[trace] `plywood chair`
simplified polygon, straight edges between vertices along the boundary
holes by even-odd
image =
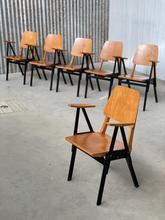
[[[56,66],[58,70],[57,71],[57,77],[56,92],[58,92],[59,88],[59,84],[60,74],[62,73],[68,73],[71,81],[72,82],[70,74],[71,75],[77,75],[79,76],[84,70],[89,68],[89,63],[91,62],[93,66],[93,64],[91,56],[92,52],[92,40],[87,38],[76,38],[74,44],[72,48],[71,55],[71,59],[69,64],[62,65],[58,65]],[[81,58],[81,65],[77,65],[75,64],[76,58]],[[79,89],[80,81],[78,84],[77,92],[77,96],[79,96]],[[81,77],[79,77],[79,82],[81,79]],[[53,86],[53,83],[52,84]],[[73,86],[73,83],[72,84]],[[51,88],[52,90],[52,87]]]
[[[71,107],[77,108],[76,117],[75,122],[74,135],[66,137],[67,141],[72,144],[72,153],[69,171],[68,176],[68,181],[72,180],[72,176],[77,149],[83,152],[87,155],[99,162],[103,165],[103,169],[97,201],[97,205],[100,205],[101,203],[106,177],[110,166],[111,161],[120,159],[125,158],[127,162],[135,187],[139,186],[133,167],[131,157],[132,145],[133,139],[137,116],[139,103],[140,99],[140,95],[138,91],[125,87],[120,86],[116,86],[113,90],[111,95],[104,109],[105,118],[100,130],[99,132],[94,132],[86,112],[85,108],[95,107],[94,105],[76,104],[70,104]],[[88,125],[90,132],[83,132],[79,133],[78,128],[80,109],[82,109]],[[112,136],[107,135],[107,127],[110,126],[114,129]],[[122,141],[115,140],[117,136],[119,129],[121,132]],[[126,126],[129,130],[128,135],[125,131]]]
[[[140,45],[135,52],[135,54],[133,58],[133,69],[130,75],[126,71],[124,75],[119,76],[119,84],[123,83],[124,82],[128,83],[129,88],[131,85],[142,86],[146,88],[145,90],[145,94],[143,107],[143,111],[145,111],[146,107],[147,97],[149,90],[151,84],[152,84],[154,89],[155,101],[158,102],[157,90],[156,89],[157,84],[156,79],[156,66],[158,62],[158,46],[156,45]],[[141,73],[141,75],[138,73],[135,74],[136,66],[137,66],[140,65],[147,67],[145,68],[149,67],[150,71],[149,75],[147,76],[143,76]]]
[[[37,41],[37,32],[35,32],[27,31],[23,33],[22,38],[20,42],[20,54],[18,55],[17,56],[13,46],[14,41],[5,41],[7,44],[7,48],[6,55],[7,53],[6,60],[7,67],[6,70],[6,79],[8,82],[9,74],[9,65],[10,63],[15,64],[17,64],[23,76],[23,84],[26,84],[26,74],[27,66],[28,62],[34,59],[34,47],[36,47]],[[22,66],[24,66],[24,70],[23,71]]]
[[[122,57],[123,47],[123,43],[120,41],[106,41],[104,44],[100,54],[99,60],[100,58],[100,64],[99,68],[95,69],[90,69],[85,71],[86,75],[86,86],[85,93],[84,97],[87,98],[88,84],[88,79],[89,75],[91,75],[97,78],[110,81],[108,97],[110,96],[111,90],[113,85],[113,81],[115,77],[116,79],[120,73],[121,57]],[[105,61],[109,61],[113,62],[113,71],[107,71],[103,69],[103,65]],[[116,71],[116,66],[118,67],[117,72]],[[100,89],[99,90],[100,92]]]
[[[36,60],[29,63],[32,65],[31,72],[30,86],[32,86],[33,80],[33,72],[34,67],[36,69],[49,70],[51,71],[51,79],[54,73],[55,65],[61,63],[62,59],[63,59],[64,63],[65,61],[63,53],[62,39],[62,35],[60,34],[56,35],[52,34],[48,34],[46,38],[44,43],[43,52],[44,54],[43,59],[39,60]],[[48,59],[48,55],[50,55],[50,53],[53,54],[53,59]],[[45,77],[46,79],[46,74]],[[65,81],[65,78],[64,79]],[[50,86],[51,88],[51,85]]]

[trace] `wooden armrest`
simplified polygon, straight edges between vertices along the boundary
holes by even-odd
[[[117,127],[131,126],[135,125],[133,124],[135,123],[115,123],[111,122],[113,123],[107,123],[107,125]]]
[[[90,52],[92,53],[88,52],[82,52],[82,54],[87,55],[94,55],[96,53]]]
[[[33,47],[39,47],[39,45],[26,44],[25,45]]]
[[[93,104],[81,104],[83,103],[79,104],[78,103],[76,104],[71,104],[67,105],[70,107],[77,108],[92,108],[97,106]]]
[[[17,43],[14,41],[9,41],[5,40],[4,42],[7,43]]]
[[[158,64],[156,63],[159,63],[159,61],[156,61],[150,60],[150,62]]]
[[[116,56],[114,56],[114,57],[115,58],[119,58],[124,60],[129,58],[126,57]]]
[[[67,51],[67,50],[60,48],[53,48],[55,47],[51,48],[58,51],[64,51],[62,52],[66,51]]]

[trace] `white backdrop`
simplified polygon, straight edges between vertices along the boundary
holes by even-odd
[[[158,74],[158,78],[165,80],[165,0],[110,0],[110,4],[109,25],[110,23],[109,32],[109,39],[114,40],[122,40],[124,43],[124,56],[131,58],[134,52],[137,45],[142,44],[157,44],[159,47],[159,62],[157,70]],[[127,60],[127,66],[131,66],[131,59]]]

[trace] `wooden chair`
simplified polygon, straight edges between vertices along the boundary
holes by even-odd
[[[116,86],[113,90],[111,95],[104,109],[105,118],[100,130],[99,132],[94,132],[86,112],[85,108],[95,107],[94,105],[76,104],[71,104],[70,107],[78,108],[77,109],[75,122],[74,133],[72,136],[65,137],[67,141],[72,144],[72,154],[71,158],[69,171],[68,176],[68,181],[72,180],[72,175],[73,171],[75,159],[77,148],[103,165],[103,169],[97,201],[97,205],[101,205],[102,196],[107,173],[109,169],[111,161],[124,158],[126,159],[128,165],[135,187],[139,186],[133,167],[131,157],[132,146],[133,138],[138,110],[139,103],[140,99],[140,95],[138,91],[125,87],[120,86]],[[80,109],[82,109],[90,131],[88,132],[83,132],[79,133],[78,128]],[[114,129],[113,133],[111,137],[107,134],[107,127],[110,126]],[[121,132],[122,141],[116,140],[118,130],[122,131]],[[125,127],[129,128],[129,132],[125,132]],[[126,137],[128,134],[128,138]]]
[[[17,64],[23,76],[23,84],[26,84],[26,74],[27,66],[28,62],[34,59],[34,47],[36,47],[37,41],[37,32],[33,32],[27,31],[23,33],[22,38],[20,42],[20,54],[18,55],[16,55],[16,53],[13,47],[13,43],[16,43],[13,41],[4,41],[7,43],[7,47],[6,54],[7,54],[6,59],[7,68],[6,69],[6,79],[8,82],[9,74],[9,65],[10,63]],[[24,70],[22,69],[22,65],[24,66]]]
[[[65,64],[65,59],[63,54],[62,39],[62,35],[58,34],[59,35],[49,34],[48,34],[46,38],[44,43],[43,52],[44,54],[43,59],[30,62],[31,66],[32,64],[31,73],[30,86],[32,86],[33,82],[33,73],[34,68],[36,69],[49,70],[51,71],[51,80],[54,75],[55,64],[59,64],[63,61]],[[51,56],[51,60],[47,57],[51,54],[53,54],[53,60]],[[51,82],[52,84],[52,79],[50,84],[50,88],[52,87]],[[64,81],[66,84],[66,81],[64,77],[63,75]],[[45,73],[45,79],[47,79]]]
[[[122,53],[123,49],[123,43],[120,41],[106,41],[104,44],[100,54],[100,67],[97,69],[90,69],[85,71],[86,75],[86,84],[85,93],[84,97],[87,98],[88,84],[88,77],[91,75],[99,79],[106,80],[110,81],[108,97],[110,96],[111,90],[113,85],[113,81],[115,77],[116,79],[120,73],[120,69]],[[103,65],[105,61],[110,61],[114,63],[113,67],[113,71],[107,71],[103,69]],[[117,73],[116,70],[116,65],[118,68]],[[99,90],[100,92],[100,88],[98,86]]]
[[[129,88],[132,85],[141,86],[145,87],[145,94],[143,107],[143,111],[145,111],[146,107],[147,96],[149,91],[150,86],[152,83],[154,90],[155,101],[158,102],[157,90],[156,89],[157,84],[156,79],[156,67],[158,60],[158,46],[154,45],[139,45],[137,49],[133,58],[133,69],[131,74],[127,74],[127,72],[124,73],[124,75],[119,76],[119,84],[122,84],[123,82],[128,84]],[[146,68],[149,67],[150,71],[149,75],[148,76],[144,76],[137,73],[135,75],[135,70],[137,65],[147,66],[146,67]]]
[[[76,38],[76,39],[72,48],[71,55],[71,59],[69,64],[59,65],[55,66],[57,67],[57,77],[56,92],[58,92],[59,88],[59,83],[60,75],[61,73],[65,73],[69,74],[69,77],[72,85],[73,85],[72,78],[71,80],[71,75],[76,75],[80,76],[84,70],[89,68],[89,63],[91,62],[93,66],[93,64],[91,56],[92,52],[92,41],[91,39],[83,38]],[[76,58],[81,58],[81,65],[76,65],[75,62]],[[78,85],[77,90],[77,96],[79,96],[79,92],[81,77],[79,77]],[[53,78],[52,80],[52,86],[53,84]],[[52,90],[52,87],[51,88]]]

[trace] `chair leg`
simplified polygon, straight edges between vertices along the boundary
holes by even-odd
[[[80,87],[82,77],[82,73],[80,71],[79,76],[77,88],[77,97],[79,97]]]
[[[77,148],[76,149],[73,145],[72,148],[72,154],[70,164],[68,176],[68,181],[71,181],[72,180],[72,176],[74,167],[75,160]]]
[[[153,86],[154,90],[155,100],[156,104],[158,101],[158,99],[156,87],[156,81],[155,80]]]
[[[86,79],[85,92],[84,98],[87,98],[88,86],[88,74],[86,74]]]
[[[7,68],[6,69],[6,81],[8,81],[9,71],[9,63],[7,59],[6,64]]]
[[[143,107],[143,111],[147,110],[146,109],[147,95],[148,95],[149,87],[149,83],[147,83],[145,93],[144,102]]]
[[[43,75],[45,79],[46,81],[47,79],[47,77],[45,72],[44,69],[42,69]]]
[[[66,78],[65,77],[63,72],[62,70],[62,75],[64,83],[67,84]]]
[[[128,167],[130,171],[133,182],[135,187],[139,187],[139,186],[136,176],[132,163],[131,156],[129,155],[126,159]]]
[[[32,86],[33,80],[33,70],[34,68],[32,64],[31,69],[31,73],[30,86]]]
[[[50,88],[50,92],[52,90],[53,84],[54,73],[54,69],[52,69],[51,75]]]
[[[96,84],[97,82],[98,91],[101,91],[99,80],[97,76],[96,77]]]
[[[108,172],[110,164],[110,158],[108,157],[106,157],[103,169],[101,180],[98,194],[97,201],[97,205],[101,205],[102,197],[104,189],[105,184],[106,176]]]
[[[68,73],[69,79],[72,86],[74,85],[72,79],[71,75]]]
[[[56,90],[56,92],[58,92],[59,86],[60,74],[61,70],[59,69],[58,68],[57,77]]]
[[[26,83],[26,73],[27,67],[27,63],[25,63],[24,73],[23,78],[23,85],[27,84]]]
[[[92,90],[94,90],[94,89],[91,77],[90,76],[89,74],[89,79],[90,85]]]
[[[113,79],[113,76],[110,80],[109,90],[108,97],[109,98],[110,97],[113,84],[114,77]]]
[[[36,68],[36,69],[39,79],[41,79],[41,76],[37,67]]]

